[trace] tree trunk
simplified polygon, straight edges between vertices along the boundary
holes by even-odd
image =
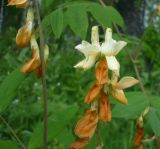
[[[129,35],[133,35],[139,37],[141,36],[144,30],[144,19],[145,9],[146,3],[145,5],[145,0],[119,0],[119,1],[116,5],[117,8],[121,14],[123,16],[127,27],[126,30]]]

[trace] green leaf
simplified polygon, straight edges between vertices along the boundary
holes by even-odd
[[[1,83],[0,88],[0,112],[4,111],[6,108],[10,103],[15,95],[16,95],[17,89],[25,78],[25,75],[20,72],[19,68],[17,69],[10,74],[10,75],[6,77],[4,81]]]
[[[63,132],[64,128],[69,124],[71,120],[75,115],[78,109],[77,105],[72,105],[68,106],[61,104],[51,104],[49,108],[49,111],[51,111],[51,107],[53,112],[54,113],[50,114],[48,125],[48,137],[49,141],[53,140],[56,136]],[[41,146],[42,145],[43,127],[43,123],[39,123],[34,130],[34,131],[31,137],[29,144],[28,149],[35,149]]]
[[[50,6],[52,5],[55,0],[43,0],[43,4],[46,9]]]
[[[0,140],[0,148],[3,149],[18,149],[18,147],[15,142],[11,141],[7,140],[9,141],[6,141]]]
[[[127,92],[129,93],[125,93],[128,100],[128,104],[127,105],[123,105],[119,103],[116,104],[112,112],[114,118],[119,118],[134,119],[138,117],[142,113],[145,108],[145,107],[149,105],[149,102],[145,95],[141,92]]]
[[[59,142],[65,146],[65,148],[69,148],[70,144],[75,141],[75,138],[73,134],[72,129],[65,128],[56,138],[57,138]]]
[[[103,26],[106,27],[112,27],[112,23],[118,24],[118,25],[122,27],[124,26],[124,22],[123,19],[117,10],[110,6],[108,6],[104,7],[98,4],[91,4],[89,8],[89,11],[97,21],[99,23]]]
[[[50,23],[52,27],[52,29],[56,37],[59,38],[63,30],[63,11],[60,9],[53,11],[50,15]]]
[[[152,129],[154,132],[156,136],[160,136],[160,119],[157,114],[155,110],[156,109],[151,108],[149,112],[149,119],[148,119]]]
[[[76,4],[75,5],[71,5],[68,9],[66,13],[68,14],[66,14],[68,22],[68,23],[73,31],[75,32],[75,34],[79,36],[83,39],[87,38],[86,37],[88,26],[88,19],[86,11],[84,5],[80,5]]]
[[[149,98],[152,100],[150,100],[152,108],[153,106],[154,108],[160,117],[160,97],[158,96],[153,96],[153,95]]]

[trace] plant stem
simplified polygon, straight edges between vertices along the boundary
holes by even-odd
[[[2,121],[6,126],[12,134],[16,140],[19,145],[20,145],[22,149],[26,149],[26,147],[25,146],[16,134],[16,132],[14,130],[5,119],[5,117],[4,119],[2,115],[0,115],[0,118]]]
[[[44,123],[43,138],[43,147],[41,148],[46,149],[47,149],[48,137],[48,99],[47,95],[46,80],[46,69],[44,57],[44,38],[42,26],[40,15],[39,4],[38,5],[38,0],[35,0],[35,3],[37,16],[39,28],[40,40],[40,54],[42,66],[42,87],[43,85],[42,89],[43,95],[44,113]]]

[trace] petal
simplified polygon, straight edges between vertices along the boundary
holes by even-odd
[[[119,82],[115,84],[115,87],[118,89],[123,89],[128,88],[140,82],[139,81],[139,80],[136,79],[132,77],[123,77]]]
[[[80,138],[91,138],[93,135],[96,129],[98,121],[98,117],[97,112],[96,110],[87,110],[85,114],[78,122],[75,129],[75,134]]]
[[[31,45],[32,53],[32,57],[26,64],[22,66],[21,71],[24,73],[29,73],[35,71],[37,75],[38,74],[39,74],[41,67],[41,62],[39,54],[39,47],[35,38],[34,33],[31,38]]]
[[[110,40],[112,40],[112,29],[111,28],[107,28],[106,31],[105,36],[105,40],[106,42]]]
[[[48,45],[45,45],[44,50],[44,56],[45,64],[47,60],[49,55],[49,49]]]
[[[18,8],[26,8],[29,4],[29,0],[9,0],[8,2],[8,6],[14,6],[14,5]]]
[[[70,149],[80,149],[84,147],[84,146],[88,144],[89,140],[88,138],[82,138],[84,139],[80,139],[76,141],[70,145]]]
[[[111,112],[111,108],[109,98],[109,96],[104,94],[103,92],[101,96],[100,106],[99,115],[99,119],[104,122],[108,122],[111,121],[112,113]]]
[[[108,79],[108,69],[106,61],[106,59],[102,59],[102,61],[101,59],[96,69],[96,81],[97,79],[96,83],[101,85],[107,83]]]
[[[28,46],[31,39],[32,30],[33,26],[33,24],[30,20],[29,22],[26,22],[26,24],[18,30],[18,32],[16,38],[16,43],[18,47],[23,48]]]
[[[84,70],[88,70],[89,69],[95,64],[96,58],[95,56],[89,56],[89,57],[83,60],[74,66],[76,68],[80,68]]]
[[[113,56],[115,52],[115,47],[117,42],[114,40],[112,39],[106,42],[102,43],[101,47],[101,51],[104,55],[109,56]]]
[[[102,86],[99,86],[95,84],[89,91],[86,96],[85,99],[85,103],[89,104],[95,100],[99,95],[102,88]]]
[[[42,69],[41,64],[39,67],[34,70],[34,72],[38,78],[41,78],[42,76]]]
[[[29,8],[27,12],[27,16],[26,21],[30,21],[33,22],[34,20],[34,12],[33,8]]]
[[[126,98],[124,93],[123,90],[114,89],[114,87],[111,92],[111,95],[117,100],[123,104],[127,104],[128,102],[127,98]]]
[[[140,146],[142,142],[141,141],[143,140],[144,136],[144,132],[143,128],[139,128],[141,127],[137,128],[137,130],[134,140],[134,144],[132,144],[136,147]]]
[[[120,64],[119,63],[115,57],[113,56],[106,56],[106,58],[108,66],[109,69],[117,73],[118,76],[119,74]]]
[[[77,49],[85,55],[86,57],[90,55],[97,55],[100,51],[100,45],[98,43],[93,45],[87,42],[88,41],[83,41],[81,42],[83,43],[78,45],[74,48]]]
[[[34,71],[35,70],[39,67],[40,67],[41,63],[40,59],[36,59],[36,57],[34,57],[27,62],[27,63],[22,66],[21,71],[21,72],[25,73],[29,73]]]
[[[127,42],[123,41],[118,41],[115,46],[114,49],[114,55],[117,55],[121,50],[122,49],[127,45]]]
[[[26,3],[16,5],[16,8],[25,8],[29,6],[29,1],[24,2]]]
[[[91,36],[91,40],[92,44],[95,44],[99,43],[99,33],[98,26],[93,26],[92,29]]]

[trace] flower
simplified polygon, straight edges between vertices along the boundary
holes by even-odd
[[[85,114],[78,122],[75,128],[75,134],[80,138],[91,138],[95,131],[97,126],[98,120],[98,115],[96,110],[87,110],[85,113]]]
[[[34,18],[33,9],[30,8],[27,13],[27,17],[25,25],[19,29],[16,37],[16,43],[18,47],[22,48],[27,47],[30,41],[32,33],[33,27],[33,22]]]
[[[105,59],[101,59],[96,68],[96,82],[89,91],[86,96],[85,101],[88,104],[92,102],[97,99],[97,98],[100,94],[100,93],[103,88],[103,86],[106,82],[107,84],[108,78],[108,70],[107,66],[106,61]]]
[[[108,68],[113,71],[115,71],[119,76],[119,71],[120,67],[119,63],[116,59],[115,56],[119,53],[122,48],[126,46],[127,43],[124,41],[117,41],[112,39],[112,30],[109,28],[106,29],[105,38],[105,42],[103,42],[100,46],[99,39],[98,26],[94,26],[93,28],[92,26],[91,40],[91,44],[86,41],[82,41],[82,43],[75,47],[77,49],[85,55],[85,59],[80,62],[76,65],[73,67],[77,68],[81,68],[84,70],[86,70],[92,67],[95,63],[98,56],[99,54],[101,58],[102,57],[105,57],[107,61]]]
[[[114,98],[120,102],[124,104],[127,104],[128,102],[127,98],[126,98],[124,93],[123,90],[124,89],[128,88],[140,82],[139,81],[139,80],[136,79],[132,77],[127,77],[129,76],[125,77],[124,77],[118,82],[114,80],[112,81],[111,79],[111,86],[109,90],[109,91]]]
[[[25,64],[22,66],[21,71],[21,72],[25,73],[29,73],[34,72],[36,73],[38,77],[40,77],[42,73],[41,68],[41,61],[39,51],[39,47],[37,43],[36,39],[34,35],[32,35],[31,40],[31,44],[32,56],[30,60]],[[47,45],[46,44],[44,50],[44,54],[45,64],[48,58],[49,53],[49,49]]]
[[[99,119],[104,122],[110,122],[112,117],[111,106],[110,105],[109,96],[102,92],[101,95],[100,106],[99,115]]]
[[[84,147],[84,146],[88,144],[89,140],[88,138],[82,138],[84,139],[80,139],[74,142],[70,145],[70,149],[80,149]]]
[[[134,139],[134,143],[133,146],[136,147],[140,146],[144,137],[144,132],[143,128],[139,127],[137,127],[137,131]]]
[[[26,8],[29,4],[29,0],[8,0],[8,6],[16,6],[18,8]]]

